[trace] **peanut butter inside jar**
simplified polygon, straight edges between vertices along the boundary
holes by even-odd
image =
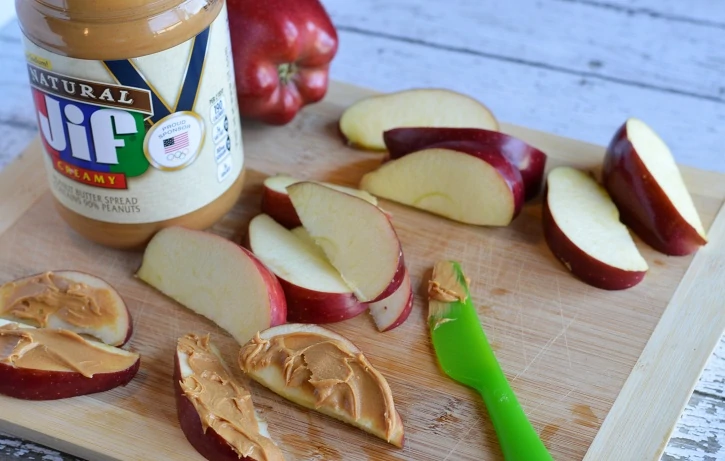
[[[208,228],[232,208],[243,189],[244,157],[225,0],[16,0],[16,8],[25,40],[28,76],[31,85],[49,184],[60,216],[77,232],[91,241],[115,248],[143,248],[156,231],[173,224],[198,229]]]

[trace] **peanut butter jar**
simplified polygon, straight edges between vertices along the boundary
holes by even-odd
[[[16,0],[16,8],[24,36],[28,74],[35,106],[49,184],[60,215],[76,232],[97,243],[118,248],[140,248],[161,228],[172,225],[201,229],[211,226],[233,206],[242,191],[244,157],[225,0]]]

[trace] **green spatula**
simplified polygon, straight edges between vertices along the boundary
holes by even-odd
[[[477,390],[483,398],[498,438],[504,456],[507,461],[549,461],[553,460],[526,416],[500,367],[489,344],[471,300],[468,283],[459,263],[452,261],[440,261],[435,265],[429,287],[429,315],[428,320],[433,344],[440,365],[444,372],[453,379]]]

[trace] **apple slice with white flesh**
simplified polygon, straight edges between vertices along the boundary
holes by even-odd
[[[489,109],[477,100],[461,93],[440,89],[413,89],[369,97],[357,102],[346,109],[339,122],[339,129],[349,144],[366,150],[386,150],[382,134],[388,130],[401,127],[463,127],[499,130],[498,122]]]
[[[284,291],[287,303],[287,321],[301,323],[328,323],[337,322],[353,318],[367,309],[366,305],[358,301],[337,270],[329,263],[319,247],[310,239],[300,238],[267,215],[261,213],[250,221],[248,234],[249,248],[277,277]]]
[[[137,276],[143,281],[192,311],[213,321],[241,344],[249,340],[256,331],[284,323],[286,319],[286,303],[283,290],[275,275],[249,251],[223,237],[207,232],[178,227],[170,227],[157,232],[147,246]]]
[[[427,148],[436,147],[438,143],[453,141],[461,141],[474,142],[482,147],[498,151],[520,171],[525,189],[525,199],[529,200],[537,196],[541,190],[547,157],[545,153],[538,149],[515,137],[496,131],[472,128],[451,128],[412,127],[408,128],[397,128],[384,132],[384,138],[385,144],[388,150],[390,159],[396,159],[413,152]]]
[[[357,197],[310,182],[301,182],[288,187],[289,195],[303,225],[315,243],[323,250],[328,260],[337,270],[360,302],[368,302],[380,300],[392,294],[401,284],[405,274],[405,266],[401,245],[394,229],[386,214],[374,205]]]
[[[625,225],[620,222],[618,210],[604,188],[584,172],[568,167],[558,167],[551,171],[547,178],[547,191],[543,212],[543,228],[546,241],[553,254],[576,276],[589,285],[608,290],[619,290],[629,288],[641,282],[648,269],[648,265],[640,254]]]
[[[230,372],[218,351],[206,336],[188,334],[178,339],[174,363],[174,390],[179,424],[188,441],[202,456],[211,461],[283,461],[284,457],[279,449],[271,439],[266,422],[261,419],[254,408],[249,390]]]
[[[304,181],[284,175],[269,176],[264,182],[263,187],[261,205],[261,211],[266,214],[285,227],[289,229],[302,225],[292,204],[287,191],[287,187],[293,184]],[[325,186],[358,197],[371,203],[377,206],[377,199],[367,192],[352,188],[324,182],[312,181]]]
[[[361,429],[398,447],[402,447],[404,442],[404,426],[395,406],[391,389],[387,381],[356,346],[344,337],[318,325],[292,323],[275,327],[258,333],[239,352],[239,366],[248,376],[282,397],[307,408],[315,410]]]
[[[317,257],[322,259],[327,260],[327,258],[324,252],[315,242],[312,238],[309,233],[304,227],[300,225],[299,227],[294,228],[289,231],[299,239],[306,243],[309,249],[314,252]]]
[[[620,211],[622,219],[638,236],[657,251],[670,255],[689,255],[707,243],[706,232],[676,163],[667,145],[648,125],[636,118],[629,118],[615,134],[607,150],[603,167],[603,183]]]
[[[140,367],[140,355],[96,341],[88,340],[71,331],[52,328],[38,328],[13,321],[0,320],[0,394],[15,398],[27,400],[55,400],[102,392],[127,384],[134,378]]]
[[[403,324],[410,314],[413,307],[414,297],[411,280],[409,274],[406,269],[406,274],[400,286],[396,291],[386,298],[379,301],[368,303],[369,311],[378,330],[382,332],[389,331]]]
[[[384,163],[378,169],[364,175],[359,186],[374,195],[410,206],[463,223],[490,226],[507,226],[520,213],[524,200],[524,187],[520,172],[498,152],[464,141],[451,141],[434,148],[424,149]]]
[[[130,339],[133,329],[131,317],[126,305],[117,291],[105,281],[95,276],[82,272],[67,270],[44,272],[5,283],[0,288],[0,318],[20,322],[40,328],[64,329],[83,335],[90,336],[112,346],[122,346]]]

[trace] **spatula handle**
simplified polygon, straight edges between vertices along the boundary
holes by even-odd
[[[541,440],[525,414],[507,380],[497,363],[495,367],[488,367],[490,371],[485,378],[486,384],[477,387],[484,400],[491,420],[495,429],[504,457],[506,461],[553,461],[552,457]]]

